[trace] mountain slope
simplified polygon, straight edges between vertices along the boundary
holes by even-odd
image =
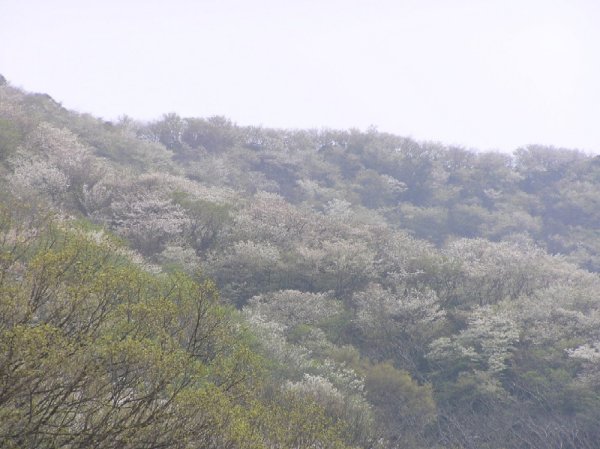
[[[153,123],[139,123],[125,117],[115,124],[67,111],[48,96],[24,93],[7,85],[1,88],[0,126],[1,188],[18,202],[54,211],[68,224],[80,219],[118,234],[130,247],[130,255],[156,274],[183,271],[201,286],[206,278],[213,278],[225,302],[241,310],[227,312],[248,327],[248,348],[268,361],[268,379],[254,398],[266,414],[271,406],[286,411],[272,427],[245,417],[249,404],[241,404],[239,425],[258,430],[258,445],[288,447],[344,444],[362,447],[593,448],[598,440],[600,315],[599,242],[600,159],[574,151],[530,146],[513,154],[478,153],[371,131],[297,131],[239,127],[224,118],[186,119],[171,113]],[[313,428],[318,440],[296,439]],[[242,444],[226,431],[232,448]],[[294,425],[285,431],[285,422],[292,415]],[[215,376],[229,365],[215,366]],[[154,315],[154,305],[148,307],[148,319]]]

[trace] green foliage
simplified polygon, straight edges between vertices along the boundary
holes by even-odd
[[[23,136],[22,132],[14,122],[9,120],[0,118],[0,160],[4,161],[5,160],[16,151],[17,146],[22,142]]]
[[[200,253],[204,253],[213,246],[226,224],[230,217],[230,208],[228,205],[220,204],[192,197],[188,194],[184,192],[175,192],[173,195],[174,202],[184,208],[192,223],[187,230],[186,237],[188,239],[190,246]]]
[[[131,263],[118,243],[94,231],[68,228],[64,223],[40,223],[46,230],[19,227],[18,216],[3,208],[1,216],[0,279],[0,438],[7,447],[190,447],[265,447],[272,444],[292,444],[296,447],[344,447],[340,431],[323,416],[322,408],[285,397],[275,411],[261,399],[261,362],[230,323],[231,312],[219,305],[214,285],[208,281],[200,284],[184,274],[152,274]],[[274,423],[269,416],[273,411],[278,418]]]
[[[405,441],[409,447],[413,447],[424,433],[427,426],[435,420],[436,408],[430,385],[421,386],[411,378],[408,372],[394,368],[391,363],[382,363],[373,366],[368,369],[365,380],[365,385],[367,392],[367,397],[375,407],[378,413],[378,421],[384,428],[384,436],[393,441]]]
[[[0,263],[0,440],[6,447],[308,448],[353,446],[367,448],[592,448],[597,446],[600,375],[600,251],[598,227],[600,159],[574,151],[536,146],[521,148],[512,155],[477,152],[404,138],[375,131],[279,130],[239,126],[221,117],[198,119],[169,114],[149,124],[123,118],[115,124],[65,110],[48,95],[29,94],[5,85],[0,86]]]

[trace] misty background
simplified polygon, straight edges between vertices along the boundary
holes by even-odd
[[[577,148],[592,153],[600,153],[600,127],[596,126],[600,110],[600,4],[595,1],[514,1],[434,0],[416,1],[306,0],[293,2],[224,0],[123,1],[39,0],[0,0],[0,71],[14,86],[49,94],[66,107],[113,120],[124,114],[147,121],[172,111],[186,117],[227,116],[239,124],[291,128],[377,128],[381,131],[484,150],[495,149],[508,152],[531,143]]]

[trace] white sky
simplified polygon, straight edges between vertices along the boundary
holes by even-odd
[[[373,124],[383,131],[472,148],[509,151],[531,142],[600,152],[600,0],[201,0],[0,0],[0,72],[14,85],[31,91],[48,93],[66,107],[111,119],[124,114],[141,119],[155,119],[168,112],[197,117],[224,115],[241,125],[296,128],[366,128]]]

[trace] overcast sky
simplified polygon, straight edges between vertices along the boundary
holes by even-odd
[[[168,0],[0,0],[0,72],[14,85],[31,91],[48,93],[66,107],[110,119],[126,114],[137,119],[155,119],[168,112],[197,117],[224,115],[241,125],[295,128],[366,128],[372,124],[382,131],[471,148],[511,151],[522,145],[536,143],[576,148],[600,154],[600,0]]]

